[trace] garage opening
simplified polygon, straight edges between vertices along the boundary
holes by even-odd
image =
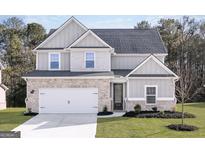
[[[43,89],[39,89],[39,113],[97,113],[98,111],[98,89],[96,88],[45,88]]]

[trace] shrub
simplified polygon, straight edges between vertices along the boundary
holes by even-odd
[[[145,118],[157,118],[172,119],[177,119],[182,118],[182,113],[180,112],[164,111],[161,112],[157,111],[158,112],[152,111],[142,111],[139,113],[138,114],[134,111],[129,111],[131,112],[127,112],[122,116],[126,117],[130,117]],[[188,113],[184,113],[184,118],[195,118],[195,115]]]
[[[114,113],[109,111],[108,110],[107,106],[104,106],[103,111],[102,112],[98,112],[97,116],[98,115],[101,116],[106,115],[110,115]]]
[[[157,107],[153,107],[152,109],[155,113],[157,111]]]
[[[134,106],[134,110],[136,114],[139,114],[141,110],[141,106],[138,104],[137,104]]]
[[[187,125],[183,124],[185,125],[179,124],[173,124],[166,126],[170,129],[178,131],[191,131],[198,130],[198,127],[191,125]]]
[[[108,110],[107,106],[104,106],[103,111],[103,112],[107,112]]]

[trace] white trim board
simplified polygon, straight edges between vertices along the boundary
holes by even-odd
[[[48,70],[53,71],[57,70],[61,70],[61,53],[59,52],[49,52],[48,55]],[[50,57],[51,55],[52,54],[58,54],[59,64],[59,68],[57,69],[51,69],[51,68],[50,64],[51,60],[50,58],[52,57]]]
[[[100,76],[86,77],[85,76],[79,77],[73,76],[75,77],[51,77],[53,76],[49,77],[42,77],[38,76],[40,77],[21,77],[26,80],[27,79],[112,79],[115,77],[111,76]]]
[[[138,53],[134,54],[136,53],[132,53],[128,54],[129,53],[121,54],[117,53],[114,55],[119,56],[123,56],[121,57],[126,56],[132,56],[130,57],[135,56],[140,56],[138,57],[143,56],[150,56],[150,54],[144,53],[143,52],[140,54]],[[161,53],[157,53],[153,55],[158,56],[166,56],[169,54],[163,54],[165,53],[159,54]]]
[[[71,44],[68,48],[69,49],[77,44],[87,36],[90,34],[94,36],[94,37],[106,46],[112,49],[113,49],[113,48],[99,37],[93,32],[90,30],[89,30],[86,32],[79,38]]]
[[[158,85],[144,85],[144,94],[145,104],[148,105],[152,105],[157,104],[158,96]],[[147,103],[147,98],[146,100],[147,96],[147,87],[155,87],[156,89],[155,102],[156,103]]]
[[[34,49],[33,48],[34,51],[38,49],[36,48],[38,48],[45,44],[46,43],[55,36],[69,24],[70,24],[70,22],[74,21],[75,22],[86,31],[89,29],[86,27],[81,23],[74,17],[73,16],[71,17],[63,24],[53,33],[48,37]]]
[[[91,71],[95,70],[96,68],[96,53],[93,51],[85,51],[84,54],[84,69]],[[93,53],[94,55],[94,67],[92,68],[86,68],[86,54],[89,53]]]
[[[146,101],[146,98],[140,97],[131,97],[126,99],[129,101]],[[175,99],[176,98],[168,97],[159,97],[155,100],[158,101],[174,101]]]
[[[130,77],[128,76],[132,74],[141,67],[147,62],[151,59],[152,59],[158,64],[166,71],[171,74],[172,74],[177,78],[179,77],[167,67],[158,59],[154,56],[152,55],[151,55],[148,57],[140,64],[127,75],[126,77]]]

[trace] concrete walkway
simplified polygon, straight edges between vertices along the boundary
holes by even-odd
[[[96,133],[97,119],[97,115],[95,114],[39,114],[16,128],[12,131],[21,131],[21,137],[23,138],[38,137],[47,137],[45,138],[52,137],[60,137],[73,138],[94,138]]]

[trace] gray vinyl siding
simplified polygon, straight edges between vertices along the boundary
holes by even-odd
[[[70,53],[64,53],[66,52],[62,53],[61,54],[61,70],[70,70]]]
[[[76,23],[73,21],[70,23],[55,36],[48,41],[42,46],[40,47],[47,48],[63,48],[68,46],[73,42],[85,32],[85,30]]]
[[[49,52],[38,52],[38,68],[36,69],[41,70],[49,70],[49,59],[48,61]],[[61,52],[61,61],[60,59],[61,65],[60,63],[61,67],[61,70],[70,70],[70,53]]]
[[[132,55],[134,56],[125,56],[127,55],[123,56],[113,55],[111,58],[112,61],[111,62],[112,69],[133,69],[138,65],[144,60],[147,58],[147,55],[143,56],[142,55],[138,56],[136,55],[137,56]],[[164,57],[166,56],[157,56],[157,57],[160,61],[164,63]]]
[[[111,62],[110,59],[111,55],[109,51],[108,50],[102,51],[94,51],[95,53],[95,68],[93,68],[89,69],[85,68],[85,54],[86,50],[82,51],[72,51],[70,56],[71,58],[70,67],[71,71],[110,71]]]
[[[172,97],[173,99],[175,87],[173,79],[129,79],[129,98],[145,98],[145,85],[157,85],[158,87],[158,92],[157,90],[158,96],[156,97]]]
[[[151,59],[148,61],[142,66],[134,72],[132,73],[135,74],[169,74],[168,72],[157,63],[152,59]]]
[[[38,70],[48,70],[48,52],[38,52],[37,57],[38,55]]]
[[[90,33],[91,34],[89,34],[77,44],[74,46],[78,47],[82,47],[80,46],[85,47],[90,47],[88,46],[97,47],[105,47],[105,46],[102,42],[97,39]]]

